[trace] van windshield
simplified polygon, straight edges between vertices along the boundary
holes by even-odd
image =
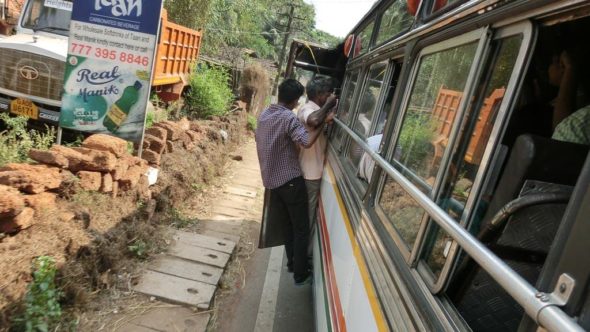
[[[24,28],[31,29],[35,31],[44,31],[58,34],[66,36],[69,34],[69,29],[71,14],[72,2],[61,0],[33,0],[29,1],[25,10],[22,25]]]

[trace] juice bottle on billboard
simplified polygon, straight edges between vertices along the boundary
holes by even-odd
[[[126,87],[123,92],[123,94],[111,107],[107,113],[103,121],[103,124],[110,132],[115,133],[124,122],[129,114],[132,107],[138,102],[139,98],[139,91],[143,85],[139,81],[135,81],[134,85]]]

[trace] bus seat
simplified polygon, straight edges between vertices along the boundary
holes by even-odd
[[[587,156],[589,147],[582,145],[558,141],[531,135],[521,135],[516,140],[506,165],[495,190],[484,218],[483,225],[490,221],[497,212],[505,205],[517,197],[526,179],[573,186],[576,182]]]
[[[529,282],[535,284],[560,223],[567,204],[567,198],[576,182],[588,153],[588,147],[529,135],[524,135],[517,138],[488,208],[481,227],[480,238],[490,249]],[[458,268],[455,280],[448,293],[457,308],[473,330],[482,331],[516,330],[523,315],[522,309],[480,266],[470,259],[465,259]],[[555,193],[560,199],[529,205],[525,204],[519,209],[511,208],[523,200],[531,200],[543,193]],[[489,225],[496,219],[501,216],[502,221],[497,225]]]
[[[494,220],[507,220],[499,230],[499,235],[489,238],[488,248],[530,283],[534,285],[540,273],[566,208],[568,199],[574,188],[570,186],[534,181],[526,181],[518,198],[501,209],[504,214],[500,213],[501,217]],[[455,305],[463,317],[474,331],[515,331],[519,325],[524,313],[518,303],[477,264],[470,259],[462,274],[462,289],[453,295]],[[517,202],[526,202],[518,206]],[[519,208],[511,209],[514,205]]]

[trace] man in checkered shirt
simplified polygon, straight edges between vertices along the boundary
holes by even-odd
[[[270,106],[260,114],[257,124],[256,137],[257,150],[263,183],[266,189],[270,191],[270,208],[284,211],[285,233],[285,245],[288,261],[289,270],[294,272],[295,285],[303,285],[311,282],[307,256],[309,229],[308,202],[306,187],[298,159],[298,148],[310,148],[318,137],[321,131],[309,133],[293,111],[304,92],[304,88],[297,80],[288,79],[279,84],[278,103]],[[324,107],[315,116],[319,118],[320,125],[324,123],[330,111],[336,104],[336,97],[331,95]]]

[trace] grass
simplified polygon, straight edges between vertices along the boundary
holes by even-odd
[[[55,130],[51,127],[46,127],[45,133],[34,130],[27,130],[27,124],[28,118],[24,117],[12,117],[4,113],[0,113],[0,121],[2,121],[7,129],[0,133],[0,167],[10,163],[20,163],[30,161],[28,154],[30,149],[37,149],[46,150],[51,147],[55,140]]]

